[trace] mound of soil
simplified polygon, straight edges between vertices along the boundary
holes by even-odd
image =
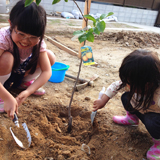
[[[136,47],[140,48],[147,47],[152,47],[159,48],[160,44],[159,38],[160,40],[160,34],[154,33],[141,32],[125,31],[121,31],[123,32],[105,33],[98,37],[99,38],[102,40],[107,41],[105,40],[114,41],[118,43],[123,45],[122,46]]]
[[[90,117],[91,111],[82,107],[75,103],[72,106],[72,116],[73,118],[72,129],[70,133],[67,132],[68,124],[68,111],[67,107],[59,104],[54,103],[50,103],[34,104],[34,98],[30,98],[32,99],[27,101],[19,108],[19,119],[20,123],[25,122],[27,125],[30,131],[32,139],[32,143],[30,148],[26,150],[20,149],[11,136],[8,128],[11,122],[8,119],[4,113],[1,117],[1,122],[5,122],[8,121],[8,123],[0,126],[1,130],[1,141],[0,145],[2,149],[0,150],[1,155],[1,159],[15,159],[20,160],[41,159],[50,160],[55,159],[59,160],[66,159],[70,160],[80,159],[91,160],[106,159],[141,159],[144,157],[147,150],[151,144],[149,135],[145,132],[140,131],[140,127],[126,127],[118,126],[113,123],[111,119],[111,115],[109,111],[97,113],[99,114],[96,116],[100,118],[96,119],[92,127]],[[18,138],[21,133],[19,128],[20,132],[16,134]]]

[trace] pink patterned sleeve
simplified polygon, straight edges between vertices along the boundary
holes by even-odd
[[[107,89],[105,93],[107,96],[111,98],[117,94],[117,91],[122,83],[121,81],[115,81],[117,82],[113,82]]]
[[[44,52],[48,49],[46,49],[46,44],[44,40],[42,40],[40,50],[40,52]]]
[[[3,27],[5,28],[1,28],[0,31],[0,49],[5,50],[3,51],[8,51],[13,52],[13,43],[10,37],[10,34],[9,27]]]

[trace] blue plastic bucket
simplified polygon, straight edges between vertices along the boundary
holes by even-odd
[[[51,82],[55,83],[59,83],[63,81],[65,77],[65,73],[68,69],[70,66],[63,63],[58,62],[54,62],[56,63],[52,66],[51,67],[52,71],[52,75],[49,80]]]

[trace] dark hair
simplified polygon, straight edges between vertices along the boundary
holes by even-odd
[[[39,37],[40,37],[40,42],[36,45],[33,47],[32,54],[32,58],[27,69],[31,69],[30,73],[34,73],[35,69],[36,69],[37,63],[39,56],[40,48],[42,40],[44,36],[46,24],[46,13],[42,6],[37,6],[34,2],[29,5],[30,6],[25,7],[25,0],[20,0],[12,9],[10,13],[10,18],[9,18],[11,22],[11,32],[17,25],[17,29],[27,34],[33,35]],[[19,66],[20,62],[19,52],[17,47],[15,43],[14,45],[14,56],[15,60],[13,69],[17,68]]]
[[[149,107],[153,99],[153,97],[155,90],[159,87],[160,81],[160,61],[158,57],[157,53],[145,50],[135,50],[127,56],[124,59],[119,70],[119,75],[122,82],[122,86],[121,84],[120,89],[128,84],[130,85],[130,89],[128,103],[128,105],[130,101],[133,97],[133,94],[137,92],[136,105],[135,109],[140,110],[141,108],[144,112]],[[130,105],[126,106],[129,107],[129,106]]]

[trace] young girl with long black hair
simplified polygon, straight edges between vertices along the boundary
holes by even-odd
[[[104,94],[103,94],[101,99],[94,101],[93,111],[103,108],[108,101],[117,93],[117,91],[124,87],[127,87],[129,91],[127,91],[121,96],[122,103],[126,111],[126,116],[114,116],[113,121],[118,124],[125,125],[138,125],[140,119],[145,126],[151,136],[152,136],[154,144],[147,152],[147,158],[150,160],[160,160],[160,61],[157,54],[153,52],[145,50],[135,50],[124,58],[119,70],[119,76],[121,80],[113,83],[109,86]]]
[[[34,2],[29,6],[25,7],[25,0],[20,0],[11,10],[9,19],[10,27],[5,27],[0,29],[0,90],[1,88],[0,95],[0,112],[6,111],[10,117],[14,117],[14,112],[18,112],[18,107],[28,96],[32,94],[37,95],[43,95],[46,91],[39,87],[43,86],[47,82],[51,75],[51,67],[55,62],[55,56],[52,51],[46,49],[46,45],[43,39],[45,31],[46,23],[46,12],[41,6],[37,6]],[[15,98],[7,91],[11,87],[18,87],[24,90]]]

